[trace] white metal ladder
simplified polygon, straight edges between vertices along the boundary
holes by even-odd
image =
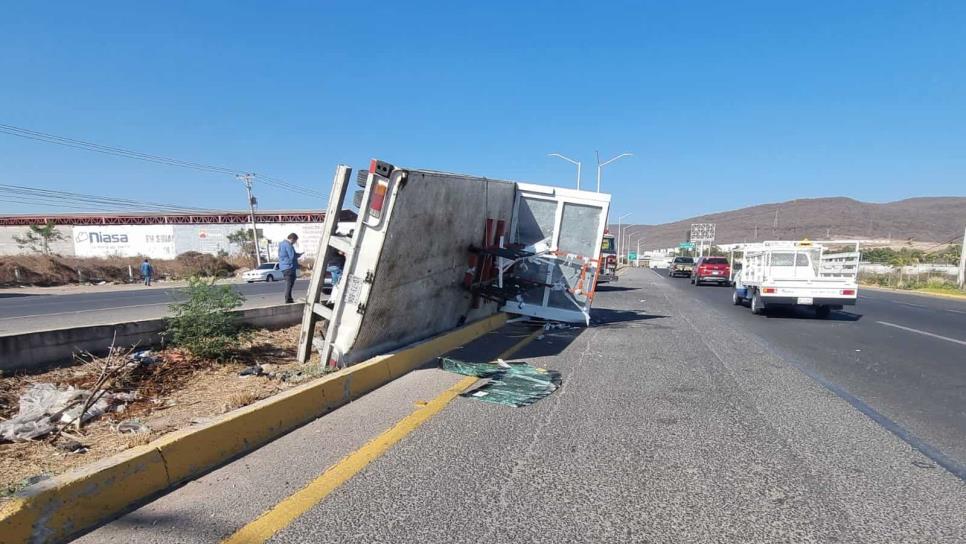
[[[346,276],[348,266],[356,249],[360,235],[339,235],[337,231],[343,203],[349,186],[352,169],[345,165],[339,165],[336,170],[326,212],[323,231],[305,302],[297,355],[299,361],[304,363],[308,361],[312,351],[316,325],[321,318],[328,322],[321,352],[321,364],[327,364],[331,356],[335,330],[338,324],[343,297],[335,296],[323,303],[322,298],[326,271],[334,255],[340,250],[346,259],[341,276]],[[332,293],[345,292],[332,283]],[[344,278],[339,279],[344,282]]]

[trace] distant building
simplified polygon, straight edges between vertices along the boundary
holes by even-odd
[[[82,257],[139,256],[167,260],[188,251],[216,254],[220,251],[232,253],[239,249],[227,240],[228,235],[240,229],[250,229],[250,217],[248,212],[225,212],[221,213],[171,214],[142,213],[80,214],[40,214],[0,216],[0,255],[22,254],[29,251],[18,246],[15,237],[23,237],[31,224],[55,223],[65,239],[51,243],[51,250],[57,254]],[[299,248],[308,257],[314,257],[320,242],[325,213],[312,211],[256,212],[256,223],[263,239],[263,254],[276,255],[278,243],[293,232],[299,235]],[[352,210],[342,210],[340,217],[340,230],[347,231],[351,229],[357,216]]]

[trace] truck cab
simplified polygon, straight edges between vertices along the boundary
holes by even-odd
[[[602,239],[600,261],[601,265],[597,283],[600,284],[612,281],[617,281],[618,277],[616,272],[617,268],[617,262],[616,241],[614,235],[605,232]]]

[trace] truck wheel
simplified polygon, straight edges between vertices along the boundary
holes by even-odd
[[[764,312],[764,306],[759,293],[756,291],[752,296],[750,308],[752,313],[756,315],[762,315]]]
[[[737,291],[736,289],[733,293],[733,304],[736,305],[741,305],[744,301],[743,297],[739,296]]]
[[[823,319],[830,317],[831,309],[829,306],[817,306],[815,309],[816,316]]]

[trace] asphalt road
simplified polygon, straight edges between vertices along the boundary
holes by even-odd
[[[107,288],[101,292],[90,292],[74,294],[23,294],[15,292],[0,293],[0,334],[10,334],[34,330],[119,322],[161,317],[167,314],[169,304],[180,299],[182,289],[157,286],[152,288],[113,290]],[[234,288],[247,298],[246,306],[255,306],[283,302],[284,284],[280,282],[266,283],[233,283]],[[297,281],[292,294],[297,297],[304,297],[308,282],[307,278]]]
[[[659,270],[666,285],[674,296],[689,300],[698,307],[714,308],[731,324],[754,336],[789,362],[856,402],[856,406],[883,420],[884,425],[894,424],[893,431],[903,435],[914,445],[933,451],[939,461],[944,455],[966,475],[966,301],[947,299],[860,288],[858,304],[832,314],[829,320],[818,319],[810,309],[772,311],[765,317],[753,315],[746,306],[733,306],[731,288],[711,286],[694,287],[686,278],[668,279],[664,270]]]
[[[688,291],[682,282],[671,283],[646,270],[629,270],[619,283],[599,291],[591,328],[548,331],[512,358],[562,372],[562,388],[532,406],[514,409],[464,397],[456,399],[382,455],[368,460],[361,471],[293,521],[280,523],[270,542],[466,542],[489,543],[534,542],[966,542],[966,487],[962,481],[809,376],[749,332],[740,309],[714,303],[727,289]],[[82,543],[219,542],[322,475],[331,466],[455,383],[459,377],[432,368],[410,374],[81,538]],[[793,321],[850,336],[848,327],[860,321]],[[463,359],[491,358],[499,338],[486,337],[477,343],[491,348],[488,356],[470,346],[457,352]],[[796,335],[790,319],[762,318],[761,322]]]

